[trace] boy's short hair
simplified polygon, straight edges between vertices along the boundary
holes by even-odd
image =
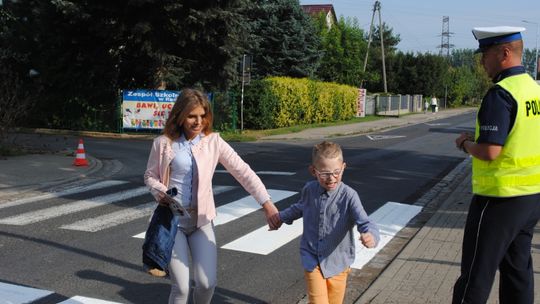
[[[339,158],[343,162],[343,155],[342,150],[339,144],[332,142],[328,141],[324,141],[318,144],[313,147],[312,154],[312,163],[316,162],[320,159],[330,159]]]

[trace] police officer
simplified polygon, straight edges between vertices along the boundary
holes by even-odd
[[[461,274],[454,286],[453,303],[486,303],[498,268],[500,272],[499,301],[506,304],[534,303],[534,288],[531,252],[531,243],[535,226],[540,216],[540,141],[537,136],[540,132],[540,115],[533,115],[532,104],[537,105],[540,100],[540,86],[527,74],[521,63],[523,44],[521,33],[525,28],[501,26],[493,27],[473,28],[473,34],[478,41],[482,65],[494,83],[484,97],[478,112],[474,137],[468,134],[462,134],[455,140],[456,146],[472,156],[472,186],[474,195],[469,210],[464,233],[461,267]]]

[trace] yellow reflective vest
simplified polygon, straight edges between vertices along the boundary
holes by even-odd
[[[540,193],[540,86],[526,73],[505,78],[497,84],[511,94],[517,103],[517,114],[514,124],[498,157],[492,161],[484,161],[473,157],[472,168],[472,177],[473,193],[480,195],[494,197],[512,197]],[[480,128],[477,118],[475,139],[478,139]]]

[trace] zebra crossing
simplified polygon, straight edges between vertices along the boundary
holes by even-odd
[[[47,193],[31,197],[0,203],[0,209],[6,209],[32,203],[36,204],[31,211],[5,217],[0,217],[0,225],[8,225],[21,226],[33,224],[92,209],[143,196],[150,198],[148,202],[132,207],[126,207],[121,210],[95,217],[83,219],[75,222],[59,226],[60,229],[73,230],[91,232],[96,232],[113,227],[117,225],[124,224],[143,217],[147,217],[151,215],[156,205],[152,199],[146,187],[135,187],[76,201],[71,200],[63,204],[47,207],[47,204],[55,203],[54,198],[60,198],[75,194],[88,193],[95,190],[101,190],[115,186],[128,184],[127,181],[110,180],[99,182],[83,187],[78,187],[55,193]],[[214,221],[215,226],[222,225],[242,217],[258,210],[261,206],[249,195],[224,205],[217,208],[218,216]],[[272,189],[267,189],[274,202],[278,202],[296,194],[298,192]],[[239,188],[235,186],[213,185],[214,196]],[[144,238],[144,232],[133,237]]]
[[[141,218],[149,218],[155,208],[155,204],[146,187],[133,186],[125,187],[130,182],[117,180],[99,181],[86,186],[77,187],[54,193],[47,193],[6,202],[0,202],[0,209],[8,211],[12,208],[20,208],[33,203],[31,211],[0,217],[0,227],[4,225],[23,226],[42,222],[51,219],[57,219],[73,214],[78,214],[123,201],[132,199],[142,202],[147,197],[146,201],[135,206],[122,206],[122,209],[93,217],[85,218],[69,223],[54,222],[58,229],[88,232],[93,233],[131,222]],[[393,202],[388,202],[369,216],[378,224],[381,231],[381,241],[376,248],[367,249],[360,244],[356,234],[356,259],[351,267],[360,269],[367,263],[417,214],[421,211],[421,207]],[[268,231],[268,225],[262,225],[253,231],[248,231],[243,235],[222,246],[221,249],[239,251],[261,255],[268,255],[300,236],[303,229],[303,222],[300,218],[291,225],[283,225],[278,231]],[[235,221],[260,209],[256,201],[250,195],[245,196],[216,208],[217,216],[213,221],[216,227]],[[27,297],[41,298],[54,292],[9,284],[0,282],[0,303],[28,303]],[[267,189],[275,203],[294,196],[298,192],[274,189]],[[97,304],[115,303],[90,298],[76,297],[60,303],[80,303]],[[213,192],[217,196],[240,188],[236,186],[214,185]],[[59,200],[73,194],[86,195],[91,197],[78,200]],[[113,193],[92,196],[95,190]],[[144,231],[130,237],[144,239]],[[123,190],[114,190],[116,186],[121,186]],[[261,238],[266,241],[260,243]]]
[[[28,225],[104,206],[118,202],[146,195],[150,197],[146,187],[138,187],[126,189],[111,193],[49,207],[43,206],[43,201],[80,193],[88,193],[92,191],[105,189],[128,184],[128,181],[106,180],[85,186],[77,187],[54,193],[47,193],[39,195],[1,203],[0,210],[28,204],[33,202],[44,208],[35,208],[31,211],[5,217],[0,217],[0,225],[12,225],[19,226]],[[400,230],[417,214],[421,211],[421,207],[392,202],[388,202],[370,216],[379,226],[381,230],[381,245],[374,249],[367,249],[357,243],[357,261],[353,264],[353,268],[360,268],[376,254]],[[291,225],[284,225],[277,231],[268,231],[267,226],[263,225],[259,228],[244,235],[220,247],[223,249],[241,251],[263,255],[268,255],[301,235],[303,222],[300,218]],[[89,232],[96,232],[107,229],[139,219],[150,216],[155,208],[155,203],[152,199],[142,204],[94,217],[82,219],[74,222],[60,225],[59,229]],[[216,227],[239,219],[260,209],[253,197],[248,195],[239,199],[220,206],[216,208],[217,215],[213,222]],[[298,192],[273,189],[267,189],[275,203],[297,194]],[[237,189],[237,186],[213,185],[213,193],[217,195]],[[132,237],[143,239],[146,233],[142,232]],[[265,242],[257,242],[261,239],[265,239]]]
[[[0,282],[0,304],[9,304],[30,303],[44,298],[55,293],[52,291],[11,284]],[[120,304],[122,303],[81,296],[75,296],[56,304]]]

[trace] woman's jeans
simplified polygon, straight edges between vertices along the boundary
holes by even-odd
[[[173,248],[171,261],[169,265],[170,276],[172,284],[169,299],[169,304],[183,304],[188,303],[188,297],[190,289],[190,271],[189,264],[191,255],[194,285],[193,294],[193,299],[195,304],[203,304],[210,303],[217,283],[217,251],[213,223],[210,223],[202,227],[185,228],[179,227],[177,231]]]

